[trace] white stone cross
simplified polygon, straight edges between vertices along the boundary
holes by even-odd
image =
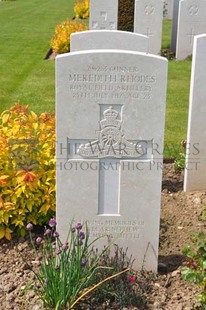
[[[71,160],[77,159],[81,161],[96,159],[99,159],[99,198],[98,215],[120,215],[120,191],[121,169],[121,165],[125,165],[125,160],[133,159],[133,160],[141,157],[145,155],[146,151],[145,146],[144,149],[138,140],[132,141],[127,140],[122,129],[122,119],[123,105],[115,105],[115,109],[112,107],[101,103],[100,108],[100,127],[97,133],[99,137],[95,140],[90,141],[86,140],[70,140],[69,143],[71,152],[70,157]],[[127,162],[127,170],[129,164]]]

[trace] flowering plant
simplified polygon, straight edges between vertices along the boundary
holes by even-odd
[[[56,25],[54,35],[50,42],[52,50],[57,54],[59,54],[66,53],[70,51],[70,38],[71,34],[75,32],[79,32],[88,30],[88,26],[84,23],[79,21],[66,19],[68,20],[63,22],[60,24]]]
[[[41,286],[36,285],[37,293],[43,302],[45,306],[57,310],[68,308],[68,309],[72,309],[75,304],[84,296],[102,283],[128,270],[124,270],[101,281],[89,289],[92,282],[92,277],[97,270],[105,268],[110,269],[107,267],[101,266],[100,262],[102,256],[109,247],[105,247],[103,251],[94,256],[93,245],[97,238],[89,244],[89,231],[86,224],[84,231],[82,224],[78,223],[74,226],[71,225],[66,242],[62,243],[59,234],[55,229],[56,225],[55,219],[50,219],[49,224],[49,228],[45,228],[44,234],[43,238],[38,236],[34,241],[31,233],[33,226],[30,222],[27,226],[30,235],[30,239],[36,255],[39,269],[33,270],[36,278]]]
[[[77,18],[84,19],[88,19],[89,17],[89,0],[76,0],[75,4],[74,5],[74,9],[75,17]]]
[[[44,225],[55,213],[55,198],[56,194],[55,189],[55,120],[54,113],[43,113],[38,116],[26,106],[16,104],[9,109],[3,112],[0,116],[0,239],[5,238],[10,240],[15,231],[19,235],[24,236],[26,231],[25,227],[28,222],[38,225]]]

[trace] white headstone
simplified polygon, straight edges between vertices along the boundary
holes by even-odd
[[[171,51],[174,53],[176,53],[176,49],[177,33],[178,16],[179,12],[179,4],[180,0],[174,0],[173,7],[173,12],[172,23],[172,27],[171,44]]]
[[[194,40],[193,55],[191,77],[190,100],[189,110],[188,125],[187,143],[186,160],[185,168],[184,189],[185,191],[202,190],[206,190],[206,99],[206,63],[205,59],[206,53],[206,34],[203,35],[195,36]]]
[[[118,0],[90,0],[90,8],[89,29],[92,30],[106,30],[104,29],[113,30],[117,30],[118,24]]]
[[[74,218],[77,222],[87,221],[91,234],[91,238],[103,235],[109,235],[119,246],[124,248],[128,247],[128,255],[132,254],[135,261],[134,267],[140,268],[144,265],[145,269],[157,271],[159,232],[160,204],[162,171],[162,156],[164,129],[167,71],[167,60],[162,57],[135,52],[118,50],[96,50],[92,51],[76,52],[57,56],[56,61],[56,96],[57,130],[57,212],[58,231],[65,241],[70,222]],[[105,238],[100,241],[100,247],[107,243]],[[157,151],[153,152],[153,145]]]
[[[71,52],[87,50],[104,49],[118,49],[136,51],[143,52],[147,52],[148,48],[148,37],[143,35],[124,31],[108,30],[89,30],[91,31],[78,32],[72,34],[71,37],[70,50]]]
[[[148,48],[149,53],[155,54],[159,54],[161,49],[162,33],[163,10],[163,4],[164,4],[163,0],[136,0],[135,3],[135,13],[134,28],[134,32],[143,34],[148,36],[149,38],[149,50]]]
[[[173,13],[173,1],[175,0],[165,0],[164,3],[163,15],[164,19],[172,19]]]
[[[200,34],[206,33],[206,0],[181,0],[179,6],[178,28],[177,35],[176,58],[180,60],[184,59],[188,56],[192,54],[194,36]]]

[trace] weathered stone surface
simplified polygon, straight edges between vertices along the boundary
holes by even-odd
[[[190,99],[189,109],[188,128],[187,140],[185,173],[184,186],[184,191],[201,190],[206,190],[206,120],[206,106],[205,102],[206,94],[206,64],[205,60],[206,50],[206,34],[203,35],[195,36],[194,41],[193,55],[192,66],[191,78]],[[197,200],[196,203],[197,206]]]
[[[104,30],[106,29],[113,30],[117,30],[118,24],[118,0],[90,0],[90,8],[89,29],[92,30],[96,30],[100,29]]]
[[[147,52],[148,48],[148,37],[144,35],[124,31],[102,30],[92,30],[88,31],[74,33],[71,36],[70,52],[85,50],[106,49],[118,49],[135,51],[142,52]]]
[[[76,52],[65,55],[57,56],[56,85],[57,141],[57,214],[58,230],[65,241],[70,222],[74,218],[76,222],[87,221],[91,234],[91,238],[106,234],[122,247],[128,249],[135,259],[135,267],[140,268],[144,265],[146,269],[156,271],[157,267],[161,186],[162,168],[162,158],[164,127],[167,72],[167,60],[161,57],[138,52],[111,50],[96,50],[92,51]],[[100,248],[105,244],[107,239],[103,238],[99,242]]]
[[[194,36],[200,34],[206,33],[206,0],[181,0],[179,4],[178,27],[177,34],[176,57],[177,59],[182,60],[188,56],[192,54],[193,48],[193,44]]]
[[[163,10],[163,6],[164,2],[161,0],[136,0],[135,3],[135,9],[134,32],[136,33],[140,33],[148,36],[149,38],[149,47],[148,49],[149,53],[155,54],[159,54],[161,49],[162,33]]]

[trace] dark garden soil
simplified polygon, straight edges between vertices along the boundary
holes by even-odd
[[[195,297],[198,291],[197,287],[191,283],[185,282],[181,279],[180,270],[186,258],[181,254],[184,245],[190,243],[190,238],[193,232],[199,231],[205,228],[204,223],[200,220],[200,216],[206,201],[206,191],[187,193],[182,192],[183,182],[183,172],[176,174],[172,163],[164,164],[162,194],[160,239],[159,260],[159,273],[152,282],[152,290],[148,295],[148,309],[155,310],[186,310],[199,309]],[[38,310],[42,309],[41,304],[33,290],[29,290],[27,285],[32,283],[34,278],[29,266],[23,261],[22,256],[32,265],[34,263],[32,250],[27,239],[16,239],[10,242],[1,240],[0,245],[0,310],[14,309],[15,310]],[[83,309],[114,309],[110,306],[105,305],[91,305]],[[129,307],[125,309],[140,309],[136,307]]]

